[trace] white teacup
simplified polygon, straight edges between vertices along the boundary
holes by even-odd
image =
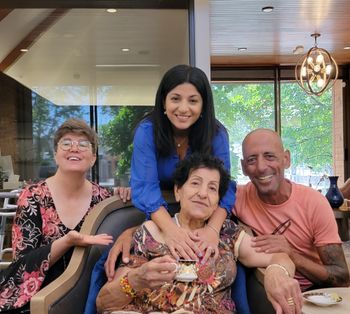
[[[176,265],[177,265],[176,274],[177,272],[175,279],[178,281],[186,282],[190,282],[198,278],[197,273],[196,265],[196,261],[194,260],[188,260],[180,259]]]

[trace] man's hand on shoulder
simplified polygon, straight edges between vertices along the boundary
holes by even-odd
[[[252,247],[254,247],[255,248],[257,252],[272,253],[285,253],[289,255],[290,256],[293,252],[293,251],[289,243],[286,238],[282,235],[261,235],[252,238]]]

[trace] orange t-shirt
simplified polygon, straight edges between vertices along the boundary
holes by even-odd
[[[264,204],[259,198],[255,187],[251,182],[245,185],[241,185],[237,187],[236,201],[233,212],[240,220],[252,228],[258,235],[267,234],[271,234],[278,225],[290,218],[292,222],[290,226],[283,234],[294,249],[304,256],[317,263],[322,264],[317,251],[315,247],[330,244],[337,244],[342,243],[339,236],[336,222],[331,208],[326,198],[317,191],[305,186],[291,182],[292,186],[292,190],[290,198],[282,204],[276,205]],[[312,283],[297,271],[295,277],[299,282],[300,286],[303,291],[312,286]]]

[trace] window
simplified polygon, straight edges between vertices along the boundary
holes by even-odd
[[[328,189],[327,175],[334,175],[337,158],[343,160],[342,146],[342,125],[335,129],[335,119],[341,120],[342,114],[337,113],[343,105],[340,101],[334,101],[336,93],[341,94],[341,83],[336,84],[333,88],[324,93],[321,97],[309,96],[293,81],[287,78],[279,82],[280,98],[280,103],[278,103],[274,83],[274,76],[276,72],[270,69],[237,69],[237,71],[228,69],[214,69],[212,73],[213,80],[212,85],[217,118],[224,124],[228,131],[230,138],[231,160],[232,169],[230,174],[240,183],[246,183],[249,179],[242,174],[240,163],[242,157],[241,144],[246,134],[257,128],[266,128],[275,129],[275,125],[280,125],[282,139],[285,147],[291,151],[291,167],[286,172],[286,177],[296,182],[311,186],[324,192]],[[337,173],[344,173],[343,164],[336,168]],[[260,76],[261,80],[256,79]]]
[[[217,119],[222,122],[228,131],[230,140],[231,160],[231,175],[237,180],[242,183],[248,180],[242,173],[240,165],[240,160],[242,156],[241,145],[244,136],[252,130],[260,127],[267,128],[274,128],[275,122],[274,112],[273,83],[252,83],[248,82],[244,83],[239,83],[234,82],[230,83],[213,83],[212,85],[216,114]]]
[[[333,120],[332,103],[332,90],[328,90],[321,97],[309,96],[299,87],[297,83],[281,82],[281,129],[282,139],[286,149],[289,149],[291,153],[291,166],[286,174],[291,180],[320,189],[325,193],[328,188],[328,180],[325,180],[327,175],[331,175],[333,171],[333,155],[332,151],[333,147],[332,124]]]
[[[146,2],[142,1],[122,1],[116,13],[110,13],[100,4],[92,3],[92,8],[74,8],[74,4],[81,6],[78,1],[71,0],[64,8],[9,8],[0,21],[2,31],[0,35],[1,46],[0,57],[0,86],[2,114],[0,118],[0,126],[3,131],[0,140],[1,155],[11,155],[13,161],[15,174],[19,174],[21,180],[36,181],[53,174],[56,168],[53,156],[53,133],[66,118],[74,117],[83,119],[98,131],[100,144],[97,163],[91,174],[92,179],[105,185],[124,184],[128,182],[128,170],[130,158],[133,129],[140,118],[152,108],[157,87],[165,71],[175,64],[188,63],[192,56],[189,43],[190,33],[189,1]],[[27,51],[19,50],[27,47]]]

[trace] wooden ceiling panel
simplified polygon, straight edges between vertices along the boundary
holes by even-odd
[[[210,1],[211,59],[213,64],[244,65],[257,64],[261,65],[278,64],[293,65],[300,56],[292,54],[295,47],[299,45],[304,46],[304,53],[314,45],[314,40],[310,35],[315,32],[322,33],[317,43],[321,47],[327,49],[335,58],[339,64],[350,64],[350,51],[343,48],[350,45],[350,0],[286,0],[265,2],[261,1],[233,0]],[[270,5],[274,7],[273,12],[267,13],[262,12],[262,6]],[[247,51],[237,51],[241,47],[246,47]]]

